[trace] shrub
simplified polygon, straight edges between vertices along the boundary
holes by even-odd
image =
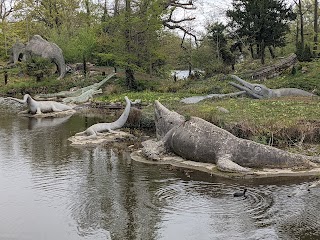
[[[25,73],[30,76],[35,76],[38,82],[42,80],[44,76],[49,75],[51,72],[52,65],[50,60],[41,57],[35,56],[33,56],[23,63],[23,68]]]

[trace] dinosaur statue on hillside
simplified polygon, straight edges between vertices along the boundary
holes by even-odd
[[[229,172],[241,172],[248,173],[252,172],[252,168],[283,168],[298,167],[311,168],[320,166],[320,158],[291,153],[269,146],[261,144],[248,140],[238,138],[227,131],[216,126],[200,118],[192,117],[187,121],[183,116],[164,107],[160,102],[155,101],[155,118],[157,141],[153,140],[148,140],[142,143],[143,147],[142,152],[148,158],[154,160],[161,160],[165,153],[172,152],[185,159],[200,162],[216,164],[219,170]]]
[[[98,123],[91,126],[84,131],[74,134],[77,136],[87,135],[88,138],[96,138],[98,134],[99,135],[104,132],[117,133],[119,133],[113,130],[119,129],[124,126],[128,118],[130,111],[132,102],[130,100],[127,96],[125,96],[126,106],[123,112],[119,118],[115,121],[110,123]]]
[[[44,99],[57,97],[58,98],[66,98],[62,101],[67,102],[85,102],[81,99],[84,99],[84,96],[80,97],[82,94],[89,95],[91,94],[91,98],[93,94],[99,93],[102,91],[98,89],[103,86],[106,82],[116,75],[116,73],[111,73],[113,74],[110,74],[105,78],[101,81],[74,91],[62,91],[57,93],[47,94],[40,94],[36,96],[39,99]]]
[[[29,94],[25,94],[22,100],[16,98],[8,97],[5,99],[13,100],[23,104],[26,103],[27,103],[28,107],[28,110],[24,111],[25,113],[38,114],[53,112],[58,112],[70,110],[74,109],[72,107],[58,102],[52,101],[37,101],[32,98]]]
[[[240,84],[232,82],[230,82],[230,84],[240,90],[245,91],[248,96],[259,99],[268,98],[273,98],[287,96],[317,96],[311,93],[300,89],[294,88],[288,88],[272,89],[268,88],[264,85],[260,84],[252,84],[242,79],[235,75],[230,75],[230,77],[240,83]]]
[[[22,43],[18,42],[14,44],[11,50],[11,55],[9,60],[8,65],[15,64],[19,61],[24,61],[35,56],[39,56],[48,59],[54,63],[57,67],[59,74],[58,80],[64,78],[66,71],[66,66],[62,51],[60,47],[54,43],[49,42],[44,39],[39,35],[34,35],[26,45]]]

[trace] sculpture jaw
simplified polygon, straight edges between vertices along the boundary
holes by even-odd
[[[259,99],[268,97],[269,96],[265,96],[265,92],[271,91],[269,89],[262,85],[258,84],[252,84],[248,82],[247,82],[240,78],[234,75],[230,75],[231,77],[232,78],[240,83],[240,84],[238,84],[233,82],[229,82],[230,84],[240,90],[245,91],[246,91],[247,94],[252,97],[255,98]],[[241,83],[243,85],[240,85]],[[257,88],[259,89],[256,89]]]

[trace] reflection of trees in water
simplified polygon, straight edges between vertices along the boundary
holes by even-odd
[[[277,227],[279,234],[279,238],[284,239],[301,240],[320,239],[320,218],[319,211],[320,207],[319,196],[319,189],[313,188],[308,193],[306,189],[304,189],[294,192],[290,198],[287,202],[286,208],[289,209],[286,211],[292,211],[286,217],[282,218]]]
[[[74,193],[72,201],[73,205],[72,213],[74,218],[77,220],[81,228],[89,231],[92,227],[105,229],[111,232],[113,239],[154,239],[155,231],[155,227],[157,220],[157,212],[153,209],[146,206],[151,206],[152,196],[148,189],[148,183],[141,174],[136,166],[131,165],[126,154],[101,147],[90,150],[83,151],[84,162],[87,162],[87,166],[82,169],[86,172]]]

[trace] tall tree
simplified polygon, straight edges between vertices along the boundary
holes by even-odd
[[[227,11],[227,16],[231,19],[230,25],[239,37],[246,38],[248,43],[255,44],[257,48],[257,52],[263,65],[265,61],[265,48],[271,46],[285,46],[285,35],[289,30],[289,22],[294,19],[296,15],[293,13],[292,8],[287,6],[284,0],[233,0],[232,4],[234,9]]]
[[[7,57],[8,54],[8,36],[7,36],[9,31],[8,28],[8,24],[7,20],[12,13],[14,12],[16,5],[14,0],[0,0],[0,31],[1,29],[0,35],[2,35],[3,39],[4,47],[3,45],[4,52]]]
[[[314,3],[314,45],[313,49],[315,55],[318,49],[318,0],[315,0]]]
[[[138,70],[152,74],[153,71],[163,65],[165,60],[160,51],[160,42],[162,33],[165,28],[182,30],[185,34],[196,37],[192,32],[183,25],[184,22],[192,21],[194,17],[183,17],[179,19],[173,16],[177,9],[182,9],[189,10],[194,9],[192,1],[170,0],[139,0],[135,1],[129,0],[125,0],[123,5],[120,1],[114,1],[114,13],[109,16],[103,24],[103,28],[108,35],[109,40],[105,50],[113,55],[117,64],[125,69],[126,77],[126,83],[129,88],[133,89],[137,86],[134,73]]]

